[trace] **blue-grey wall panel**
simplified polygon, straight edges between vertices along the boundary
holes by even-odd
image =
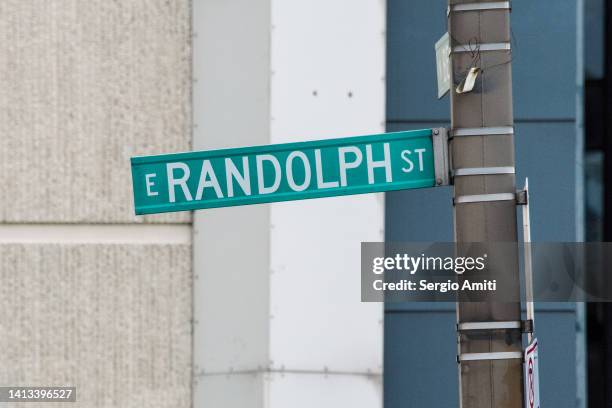
[[[513,82],[515,119],[564,119],[576,117],[576,87],[576,66],[577,50],[576,35],[577,31],[576,20],[576,0],[540,0],[536,1],[512,1],[512,27],[514,35],[513,54]]]
[[[386,194],[387,203],[386,208],[387,214],[397,214],[409,209],[411,210],[402,218],[387,216],[386,221],[387,241],[453,241],[452,187],[440,187],[438,188],[400,191]]]
[[[539,355],[540,391],[542,407],[572,408],[576,407],[576,338],[575,315],[571,313],[555,313],[547,312],[536,316]]]
[[[437,85],[434,44],[447,30],[446,12],[448,0],[409,1],[405,0],[387,0],[387,120],[437,120],[449,117],[449,97],[437,101]]]
[[[529,177],[529,183],[531,199],[530,208],[533,241],[575,241],[576,234],[575,211],[576,143],[576,131],[574,123],[516,123],[515,128],[515,141],[517,176],[517,186],[522,188],[525,177]]]
[[[604,75],[604,53],[605,31],[605,12],[606,0],[585,0],[585,5],[584,36],[585,76],[590,79],[602,79]]]
[[[575,119],[576,45],[576,2],[572,0],[513,1],[512,21],[514,38],[513,48],[514,98],[515,118],[520,119]],[[434,44],[446,30],[446,0],[418,1],[388,0],[387,71],[387,121],[422,121],[443,120],[449,117],[449,107],[448,96],[439,101],[435,98],[437,91]]]
[[[440,313],[387,313],[385,320],[384,408],[417,408],[458,407],[458,378],[456,358],[455,315],[450,311]]]

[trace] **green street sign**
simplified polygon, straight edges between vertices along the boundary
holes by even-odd
[[[133,157],[131,161],[135,208],[136,215],[296,200],[419,188],[448,184],[448,164],[446,146],[446,133],[444,129],[421,130],[304,142],[141,157]]]

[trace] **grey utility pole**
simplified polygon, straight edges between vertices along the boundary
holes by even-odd
[[[452,158],[454,178],[454,202],[455,240],[459,243],[517,242],[517,223],[512,96],[510,4],[505,1],[449,0],[448,21],[451,46],[451,112]],[[496,274],[502,273],[511,287],[504,285],[504,291],[516,296],[517,302],[506,303],[485,301],[477,303],[457,302],[458,357],[460,380],[460,402],[462,408],[519,408],[523,407],[521,319],[518,256],[516,252],[498,251],[491,245],[489,252],[488,268],[497,268]],[[475,78],[474,87],[469,83]]]

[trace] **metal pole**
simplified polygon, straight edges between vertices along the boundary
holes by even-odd
[[[532,326],[530,331],[527,334],[528,343],[531,343],[533,335],[533,330],[535,326],[535,316],[533,294],[533,278],[532,263],[531,240],[530,215],[529,204],[528,179],[526,179],[524,187],[526,202],[523,206],[522,211],[523,238],[524,248],[524,258],[526,307],[526,320],[531,322]]]
[[[451,115],[452,159],[454,174],[454,202],[455,240],[459,243],[517,242],[517,225],[512,98],[510,4],[504,1],[478,2],[471,0],[449,0],[448,17],[451,46]],[[504,285],[504,291],[513,293],[518,302],[457,302],[460,406],[466,408],[521,408],[523,403],[521,318],[518,251],[498,251],[490,245],[488,267],[503,275],[511,287]],[[473,89],[469,84],[475,79]],[[482,169],[464,171],[458,169]],[[474,322],[483,323],[475,326]]]

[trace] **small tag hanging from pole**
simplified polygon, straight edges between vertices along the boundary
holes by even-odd
[[[457,86],[456,90],[457,94],[461,94],[471,92],[474,88],[477,77],[481,70],[477,67],[472,67],[468,73],[465,79],[461,81],[461,83]]]

